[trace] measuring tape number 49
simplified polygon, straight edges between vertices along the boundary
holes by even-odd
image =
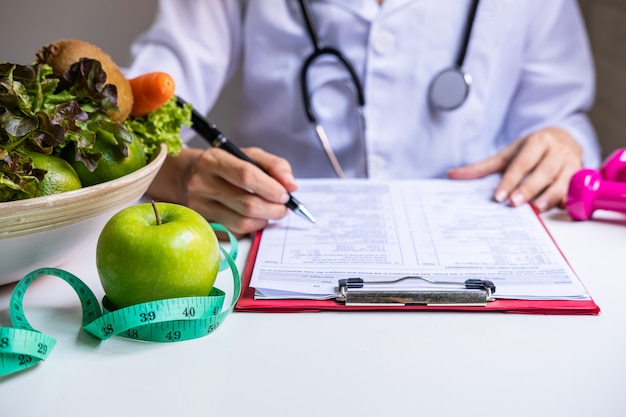
[[[234,287],[232,301],[228,308],[222,309],[226,294],[215,286],[208,296],[175,298],[149,302],[118,309],[114,308],[106,296],[102,299],[102,310],[96,297],[86,284],[73,274],[58,268],[40,268],[29,273],[18,282],[11,295],[9,311],[12,327],[0,327],[0,376],[11,374],[31,367],[46,359],[49,355],[56,343],[55,339],[34,329],[27,320],[23,308],[24,295],[31,283],[43,276],[54,276],[62,279],[72,287],[79,297],[82,309],[82,329],[100,340],[106,340],[116,335],[130,339],[157,342],[174,342],[198,338],[213,332],[233,309],[241,293],[241,280],[235,261],[238,250],[237,240],[224,226],[212,223],[213,230],[227,233],[230,240],[230,252],[220,247],[223,258],[219,266],[220,271],[230,268],[233,277]]]

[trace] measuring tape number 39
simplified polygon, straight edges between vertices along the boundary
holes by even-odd
[[[8,375],[31,367],[46,359],[49,355],[56,343],[55,339],[34,329],[27,320],[23,308],[23,301],[26,290],[38,278],[46,276],[54,276],[62,279],[72,287],[79,297],[82,309],[82,329],[100,340],[106,340],[116,335],[130,339],[155,342],[174,342],[188,340],[204,336],[213,332],[233,309],[241,293],[241,280],[235,261],[238,250],[237,239],[223,226],[212,223],[213,230],[227,232],[230,240],[230,252],[219,246],[223,256],[218,270],[231,269],[234,285],[232,301],[228,308],[222,309],[226,294],[214,286],[208,296],[174,298],[143,303],[119,309],[114,308],[106,296],[102,299],[102,310],[96,297],[86,284],[73,274],[58,268],[40,268],[29,273],[18,282],[11,295],[9,311],[12,327],[0,327],[0,376]]]

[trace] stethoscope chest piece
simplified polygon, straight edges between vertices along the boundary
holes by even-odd
[[[435,108],[441,111],[448,111],[456,109],[462,105],[468,96],[472,80],[470,75],[462,71],[460,67],[454,67],[445,69],[436,75],[430,84],[428,97],[431,105]]]
[[[428,98],[431,106],[440,111],[450,111],[459,108],[465,101],[469,93],[472,80],[471,76],[463,71],[464,63],[469,44],[471,34],[479,3],[479,0],[473,0],[468,14],[462,43],[456,60],[454,65],[439,72],[433,79],[429,87]]]

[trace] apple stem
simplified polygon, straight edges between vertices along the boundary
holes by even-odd
[[[156,223],[157,225],[161,225],[162,224],[162,220],[157,208],[156,204],[154,200],[151,201],[151,202],[155,215],[156,219]]]

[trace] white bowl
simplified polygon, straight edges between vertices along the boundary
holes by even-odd
[[[167,148],[163,145],[148,165],[130,174],[114,180],[76,190],[53,195],[9,202],[0,202],[0,285],[17,281],[32,270],[42,267],[54,267],[60,265],[75,255],[76,251],[93,239],[97,239],[102,228],[111,216],[124,207],[138,202],[158,172],[164,161],[167,154]]]

